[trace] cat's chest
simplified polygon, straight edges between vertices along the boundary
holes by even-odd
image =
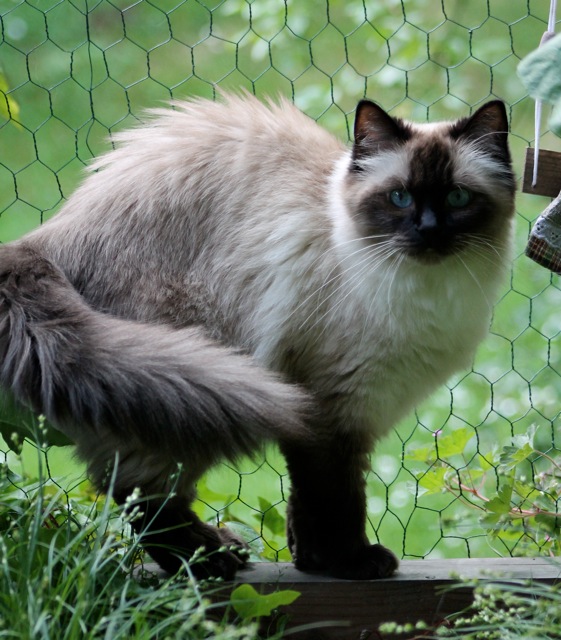
[[[451,282],[445,275],[428,283],[414,278],[392,281],[392,292],[380,285],[369,298],[347,300],[345,305],[334,309],[324,330],[323,357],[319,357],[317,370],[321,380],[321,395],[339,398],[340,409],[351,426],[355,423],[383,433],[446,381],[457,370],[469,366],[477,345],[488,330],[490,312],[487,297],[481,289],[462,276]],[[339,359],[329,355],[337,352],[339,344]]]

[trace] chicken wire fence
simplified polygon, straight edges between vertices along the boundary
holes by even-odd
[[[310,116],[345,140],[351,136],[354,106],[365,95],[395,114],[420,121],[461,116],[496,95],[508,104],[514,165],[520,174],[525,149],[533,140],[533,105],[516,75],[518,61],[537,46],[547,25],[548,7],[544,0],[386,0],[382,2],[360,0],[112,0],[0,0],[0,241],[9,242],[51,217],[74,189],[90,159],[109,148],[111,134],[142,119],[144,110],[172,99],[196,95],[214,98],[218,89],[246,89],[260,96],[286,95]],[[561,297],[557,278],[522,255],[531,224],[548,201],[523,194],[518,197],[516,248],[512,273],[496,310],[490,335],[479,350],[472,369],[456,376],[378,445],[368,479],[369,532],[404,558],[451,557],[555,553],[559,547],[559,414],[561,390],[561,358],[558,313]],[[199,512],[209,521],[226,521],[255,540],[263,559],[289,559],[284,532],[285,499],[289,481],[281,456],[273,449],[257,462],[243,461],[237,469],[223,464],[199,483]],[[85,500],[89,494],[82,470],[68,449],[52,447],[41,452],[50,480],[63,487],[69,500]],[[4,468],[13,471],[2,491],[38,474],[35,450],[27,443],[20,456],[9,449],[11,423],[2,421]],[[544,131],[541,148],[560,149],[559,140]]]

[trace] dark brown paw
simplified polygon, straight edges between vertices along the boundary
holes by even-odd
[[[353,580],[363,580],[387,578],[394,574],[400,564],[397,557],[388,549],[379,544],[375,544],[366,547],[352,557],[337,563],[337,565],[330,568],[330,574],[337,578]]]
[[[220,578],[226,580],[232,580],[235,576],[236,572],[247,565],[249,553],[245,544],[226,528],[217,529],[209,525],[196,521],[176,529],[144,532],[141,538],[141,543],[151,556],[167,573],[174,574],[178,572],[187,564],[189,573],[198,579]]]
[[[217,550],[213,551],[202,549],[199,556],[196,552],[192,558],[181,549],[157,548],[152,545],[147,546],[147,550],[155,561],[168,573],[175,574],[181,570],[186,562],[188,566],[188,572],[199,580],[213,578],[220,578],[226,580],[232,580],[235,576],[236,572],[244,567],[246,563],[235,551],[225,550],[221,551]]]

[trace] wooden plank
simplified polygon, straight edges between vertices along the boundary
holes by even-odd
[[[445,590],[456,583],[459,577],[466,579],[483,578],[498,578],[553,583],[561,580],[561,565],[548,558],[484,558],[486,559],[402,560],[398,573],[392,578],[374,581],[344,581],[317,573],[302,573],[288,563],[254,563],[250,568],[238,573],[235,584],[249,583],[262,593],[269,593],[281,589],[292,589],[302,594],[293,604],[282,608],[280,614],[289,616],[287,625],[296,640],[377,640],[381,637],[377,630],[381,623],[390,621],[401,623],[423,620],[429,624],[437,624],[448,615],[462,611],[472,602],[472,592],[466,587]],[[164,576],[155,564],[143,568]],[[234,585],[229,583],[226,587],[229,592]],[[303,626],[308,629],[295,631]]]
[[[375,581],[342,581],[323,575],[298,572],[290,563],[256,563],[249,569],[239,573],[236,582],[250,584],[265,593],[278,589],[294,589],[302,594],[291,606],[282,609],[289,617],[289,627],[293,630],[297,627],[322,623],[322,627],[294,634],[298,640],[374,640],[380,637],[377,630],[381,623],[391,621],[402,623],[422,620],[434,625],[448,615],[462,610],[471,603],[471,590],[466,587],[443,592],[443,588],[451,586],[459,578],[481,578],[498,577],[522,580],[530,579],[551,583],[561,579],[561,567],[546,558],[492,558],[482,559],[402,561],[398,574],[392,578]]]
[[[540,150],[538,164],[538,179],[536,185],[532,187],[534,152],[534,148],[527,148],[526,152],[522,191],[527,193],[552,197],[557,197],[561,191],[561,153],[548,150]]]

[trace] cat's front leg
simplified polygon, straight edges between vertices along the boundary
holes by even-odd
[[[304,571],[316,570],[325,571],[336,577],[347,579],[377,579],[391,576],[398,568],[398,560],[392,552],[379,544],[370,544],[365,532],[366,520],[365,473],[368,467],[368,444],[359,436],[345,434],[316,445],[303,447],[283,446],[292,485],[288,508],[288,540],[294,563],[297,568]]]

